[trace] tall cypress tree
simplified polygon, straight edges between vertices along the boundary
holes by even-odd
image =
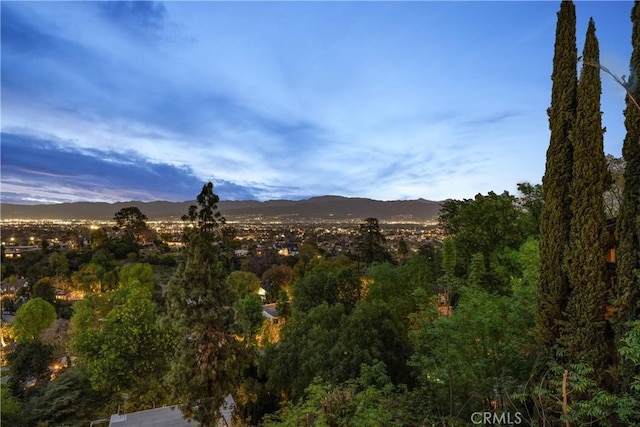
[[[627,131],[622,150],[626,166],[624,175],[625,183],[617,224],[618,243],[617,258],[617,280],[614,319],[618,321],[637,319],[638,315],[638,294],[640,285],[638,276],[640,268],[640,224],[638,218],[640,218],[640,112],[628,95],[625,113],[625,126]],[[631,95],[638,101],[640,100],[640,85],[638,80],[640,73],[640,2],[635,2],[631,15],[631,19],[633,24],[632,41],[633,50],[631,60],[631,70],[628,83]]]
[[[600,68],[593,64],[599,64],[599,49],[593,18],[588,26],[583,53],[583,65],[577,90],[576,122],[571,134],[573,149],[573,169],[571,187],[571,206],[572,214],[569,243],[565,259],[571,290],[567,311],[568,316],[566,341],[568,353],[572,358],[586,362],[598,373],[602,373],[607,359],[605,314],[608,289],[606,278],[606,215],[603,196],[607,179],[607,166],[603,149],[603,130],[601,122],[600,100],[601,94]]]
[[[622,151],[626,166],[624,174],[625,183],[616,228],[618,238],[617,259],[617,283],[614,289],[613,316],[611,320],[614,325],[618,342],[627,331],[626,321],[638,319],[640,312],[640,169],[640,111],[628,94],[626,102],[625,117],[626,134]],[[636,1],[631,11],[632,31],[632,52],[628,85],[629,93],[636,101],[640,101],[640,3]],[[633,378],[628,372],[621,377]]]
[[[569,297],[569,284],[563,261],[565,246],[569,239],[571,215],[570,204],[570,190],[573,150],[569,136],[574,122],[576,106],[577,74],[576,21],[575,7],[572,1],[566,0],[561,2],[557,23],[552,76],[552,91],[551,106],[548,111],[551,135],[546,157],[546,166],[543,180],[544,206],[541,219],[540,242],[541,269],[538,293],[538,308],[536,316],[538,342],[548,356],[552,354],[552,350],[558,343],[558,339],[561,335],[560,323]]]

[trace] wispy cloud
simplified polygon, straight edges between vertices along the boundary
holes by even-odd
[[[22,194],[22,199],[28,200],[41,194],[46,194],[48,198],[63,201],[73,200],[80,196],[94,200],[101,200],[108,196],[109,201],[123,200],[134,195],[144,201],[160,199],[175,200],[189,200],[194,197],[193,190],[203,183],[188,168],[180,168],[167,164],[150,162],[130,152],[114,152],[91,149],[81,150],[61,146],[57,143],[24,135],[1,133],[3,151],[2,160],[3,200],[16,194]],[[227,197],[233,198],[233,193]]]
[[[104,15],[115,25],[133,33],[138,34],[145,32],[150,32],[153,37],[163,29],[167,15],[166,9],[163,3],[152,1],[118,1],[116,2],[98,2],[97,5]]]
[[[364,2],[131,2],[2,2],[2,199],[45,200],[192,199],[206,181],[212,180],[223,198],[302,198],[326,193],[383,199],[469,197],[478,192],[511,188],[521,180],[540,181],[548,137],[547,116],[556,4],[519,2]],[[616,58],[628,56],[620,48],[620,28],[628,24],[629,5],[607,4],[606,24],[598,27],[602,50]],[[606,122],[610,147],[620,147],[621,123]],[[611,121],[621,116],[620,109],[604,116]],[[577,10],[593,8],[603,10],[584,2]],[[610,43],[606,37],[613,29],[617,33]]]

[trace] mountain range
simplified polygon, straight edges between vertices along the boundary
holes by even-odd
[[[304,200],[240,201],[220,201],[217,208],[228,221],[239,221],[251,219],[270,221],[310,222],[315,221],[345,221],[362,220],[369,217],[377,218],[382,221],[398,221],[425,222],[435,220],[438,216],[442,203],[423,199],[400,201],[382,201],[364,198],[351,198],[339,196],[321,196]],[[95,202],[81,202],[54,204],[26,205],[0,203],[0,215],[3,220],[13,219],[102,220],[110,220],[122,208],[135,206],[151,220],[176,220],[187,213],[190,205],[194,205],[196,201],[176,202],[159,201],[149,202],[130,201],[113,203]]]

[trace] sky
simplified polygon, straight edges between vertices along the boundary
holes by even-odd
[[[549,139],[547,109],[550,103],[553,49],[559,1],[452,1],[372,2],[354,1],[260,2],[202,1],[146,2],[1,2],[1,156],[0,201],[25,204],[85,201],[193,201],[208,180],[222,200],[304,199],[324,194],[385,200],[471,198],[479,193],[508,191],[515,195],[518,182],[541,183]],[[631,1],[576,1],[578,50],[581,54],[589,17],[595,18],[601,63],[619,78],[628,74],[631,51]],[[602,110],[606,153],[620,158],[624,133],[624,89],[603,72]]]

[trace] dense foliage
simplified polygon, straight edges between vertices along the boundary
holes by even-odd
[[[54,307],[49,303],[41,298],[37,297],[32,299],[20,307],[17,311],[13,327],[15,337],[18,342],[34,341],[38,339],[43,331],[52,324],[56,317],[56,312]]]
[[[541,255],[541,275],[538,295],[537,330],[537,339],[540,346],[546,350],[548,357],[552,357],[553,349],[563,334],[561,326],[569,297],[569,281],[565,268],[566,245],[569,239],[571,216],[571,206],[570,187],[572,172],[573,149],[570,136],[574,125],[577,97],[577,60],[575,7],[572,1],[562,1],[558,15],[554,53],[552,79],[551,105],[548,111],[549,116],[550,140],[546,156],[546,164],[543,179],[544,208],[541,217],[540,247]]]
[[[568,274],[571,291],[567,307],[566,338],[562,343],[567,349],[570,356],[587,364],[601,376],[606,367],[608,358],[605,315],[608,291],[606,259],[607,242],[606,217],[603,201],[607,176],[607,169],[603,148],[603,129],[601,124],[600,101],[601,87],[599,69],[588,64],[599,63],[599,51],[593,18],[589,23],[583,54],[583,65],[577,92],[577,110],[575,123],[571,137],[574,152],[571,188],[571,211],[570,234],[565,256],[565,269]]]
[[[168,285],[166,294],[168,323],[172,324],[178,336],[178,343],[171,361],[171,370],[169,374],[169,382],[174,399],[184,404],[184,412],[204,425],[214,425],[219,415],[218,410],[226,395],[233,392],[239,381],[239,376],[242,365],[242,343],[239,336],[234,307],[234,292],[225,282],[225,272],[220,257],[220,236],[217,232],[219,224],[225,222],[217,210],[218,197],[213,192],[211,183],[204,186],[197,199],[198,205],[190,208],[186,219],[192,221],[195,227],[186,232],[186,243],[184,258]]]
[[[618,247],[617,283],[613,305],[613,318],[617,341],[621,340],[630,329],[628,322],[638,319],[640,312],[640,158],[640,108],[636,105],[640,98],[640,87],[638,79],[640,78],[640,4],[635,2],[631,13],[632,29],[632,53],[630,67],[630,73],[627,88],[629,92],[626,99],[625,119],[626,135],[624,140],[622,152],[626,167],[624,173],[624,185],[616,228],[619,242]],[[629,364],[623,362],[619,375],[624,389],[629,390],[631,386],[629,379],[640,373]]]

